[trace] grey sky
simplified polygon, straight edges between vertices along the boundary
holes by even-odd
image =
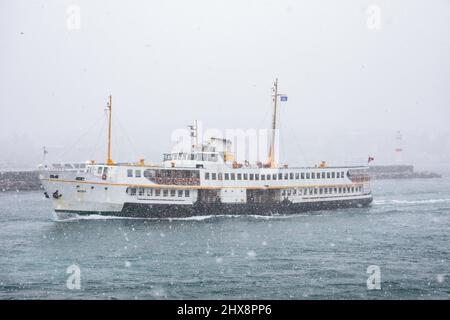
[[[282,155],[288,161],[302,165],[327,160],[332,163],[360,160],[364,162],[370,153],[380,163],[392,162],[396,131],[402,131],[405,162],[421,165],[444,165],[450,162],[450,131],[448,124],[450,113],[450,0],[424,1],[286,1],[219,1],[215,0],[167,1],[0,1],[0,165],[34,166],[41,161],[42,146],[47,146],[50,158],[56,160],[87,160],[93,155],[102,161],[104,157],[104,135],[99,137],[107,95],[112,92],[115,124],[113,155],[114,160],[136,160],[140,155],[153,162],[161,161],[161,154],[171,148],[170,132],[199,118],[207,128],[268,128],[270,121],[270,88],[275,77],[279,78],[281,90],[289,95],[289,102],[281,105]],[[72,5],[80,6],[80,30],[67,29],[67,8]],[[380,7],[380,30],[369,29],[367,8],[371,5]]]

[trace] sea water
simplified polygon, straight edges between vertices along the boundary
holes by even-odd
[[[450,299],[450,176],[441,179],[426,179],[379,181],[372,182],[374,201],[371,207],[271,216],[233,216],[220,215],[178,219],[130,219],[95,216],[56,221],[52,213],[51,201],[44,198],[42,192],[0,192],[0,299],[308,299]]]

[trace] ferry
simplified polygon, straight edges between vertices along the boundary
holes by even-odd
[[[324,161],[313,167],[293,167],[277,164],[275,160],[275,134],[277,126],[277,103],[281,96],[278,92],[278,83],[276,79],[273,89],[272,135],[267,163],[238,163],[233,155],[231,140],[213,138],[199,144],[198,125],[189,126],[191,133],[192,143],[189,151],[163,154],[162,163],[155,165],[147,164],[142,158],[136,163],[116,163],[111,158],[111,136],[112,102],[111,95],[107,105],[108,123],[107,160],[103,164],[90,161],[84,164],[68,165],[40,165],[39,176],[47,198],[51,199],[57,216],[86,215],[101,215],[143,218],[172,218],[202,215],[265,215],[292,214],[316,210],[369,206],[373,200],[367,166],[330,166]]]

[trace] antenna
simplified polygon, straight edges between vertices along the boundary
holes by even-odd
[[[47,156],[48,152],[45,145],[44,147],[43,145],[43,160],[44,164],[46,160],[46,154]]]
[[[109,101],[107,105],[107,111],[109,112],[108,121],[108,136],[107,155],[107,160],[106,164],[109,165],[113,165],[114,163],[111,158],[111,131],[112,111],[112,97],[113,96],[109,95]]]

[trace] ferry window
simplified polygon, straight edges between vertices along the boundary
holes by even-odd
[[[101,174],[102,172],[102,167],[98,167],[97,174]]]
[[[325,194],[328,194],[328,188],[325,188],[324,191]]]
[[[189,154],[190,160],[195,160],[195,154],[190,154],[190,156]]]
[[[147,196],[152,196],[153,192],[153,189],[148,188],[147,191]]]
[[[231,173],[231,180],[235,180],[235,173]]]
[[[249,174],[249,180],[254,180],[254,174]]]
[[[318,192],[317,188],[314,188],[314,194],[317,194]]]
[[[241,180],[242,178],[242,174],[238,173],[237,176],[237,180]]]
[[[271,180],[271,175],[269,174],[267,174],[267,178],[266,176],[267,180]]]
[[[310,179],[310,173],[306,173],[306,179]]]
[[[259,174],[255,174],[255,180],[259,180]]]
[[[289,177],[291,180],[294,179],[294,174],[292,173],[290,173],[290,177]]]
[[[275,174],[272,175],[273,180],[276,180],[277,179],[277,175]]]
[[[229,180],[229,173],[225,173],[224,176],[225,180]]]
[[[185,197],[190,197],[190,190],[185,190]]]
[[[301,175],[301,179],[304,179],[305,177],[305,175],[302,171]]]
[[[325,172],[322,172],[322,179],[325,179]]]
[[[127,176],[129,177],[133,177],[133,170],[129,169],[127,171]]]
[[[356,192],[355,191],[354,187],[352,187],[351,190],[352,193]]]
[[[335,172],[333,172],[331,173],[333,180],[335,177]]]
[[[170,191],[170,195],[171,197],[175,197],[176,191],[177,190],[171,189]]]
[[[183,190],[178,190],[178,197],[182,197],[183,195]]]
[[[285,180],[289,179],[289,174],[287,173],[285,173],[284,178]]]
[[[296,195],[297,194],[297,190],[295,189],[293,189],[293,195]]]
[[[330,172],[327,172],[327,178],[329,179],[331,177]]]
[[[135,170],[135,177],[138,177],[136,178],[141,177],[141,170]]]
[[[295,175],[295,179],[298,180],[299,178],[299,173],[296,173]]]
[[[144,171],[143,176],[147,178],[154,178],[155,174],[155,171],[153,170],[148,169]]]
[[[281,180],[283,179],[283,177],[282,173],[279,173],[278,175],[278,179]]]
[[[243,175],[244,180],[247,180],[248,179],[248,175],[249,174],[245,173]]]
[[[343,189],[343,193],[346,193],[346,188],[344,187]]]
[[[167,197],[168,195],[168,191],[169,190],[165,189],[163,191],[163,197]]]
[[[161,190],[160,189],[156,189],[155,192],[155,196],[160,196],[161,194]]]
[[[211,176],[212,174],[212,180],[216,180],[216,173],[212,173]]]
[[[261,180],[265,180],[265,177],[267,177],[263,174],[261,174]]]
[[[313,190],[311,187],[309,190],[309,194],[312,195],[313,194]]]
[[[209,180],[209,172],[205,172],[205,180]]]
[[[313,173],[315,172],[311,173],[311,178],[314,179],[315,179],[315,173]]]
[[[285,196],[286,194],[286,190],[282,190],[282,196]]]
[[[344,172],[341,172],[341,178],[344,178]]]
[[[320,195],[321,194],[323,193],[323,189],[321,187],[319,190]]]
[[[291,194],[291,189],[288,189],[287,193],[289,197]]]
[[[136,188],[131,188],[130,195],[133,195],[131,196],[136,195]]]
[[[334,188],[334,193],[337,193],[337,188]]]
[[[144,189],[143,188],[139,188],[138,194],[139,196],[143,196],[144,194]]]
[[[218,173],[218,180],[222,180],[222,173]]]

